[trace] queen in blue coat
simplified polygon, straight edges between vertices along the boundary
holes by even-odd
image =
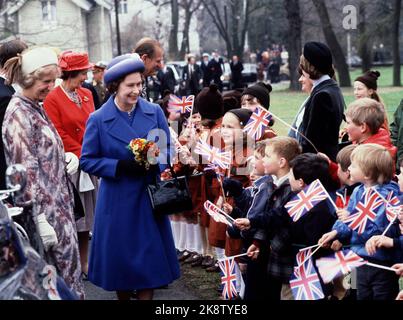
[[[156,179],[167,160],[170,148],[170,137],[167,123],[163,113],[159,106],[150,103],[140,97],[142,86],[141,74],[144,70],[144,65],[137,55],[123,55],[113,59],[105,72],[105,82],[112,95],[103,106],[89,117],[84,137],[80,163],[82,170],[101,178],[95,214],[94,228],[89,261],[89,280],[96,285],[110,291],[117,291],[118,299],[129,299],[132,291],[137,290],[138,299],[153,299],[153,289],[168,284],[181,276],[168,216],[154,216],[147,193],[147,185]],[[136,163],[133,155],[126,147],[133,138],[141,138],[157,141],[160,149],[160,165],[152,165],[148,171]]]

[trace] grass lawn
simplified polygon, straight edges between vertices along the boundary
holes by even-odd
[[[288,91],[288,82],[273,85],[273,91],[270,96],[270,110],[277,116],[286,122],[291,124],[300,106],[307,97],[306,93],[298,92]],[[385,103],[388,114],[389,123],[393,121],[393,114],[403,98],[403,87],[392,87],[392,68],[389,67],[374,68],[382,74],[378,80],[378,92]],[[342,88],[343,93],[346,105],[354,101],[353,88]],[[279,135],[286,135],[289,129],[278,121],[274,124],[274,128]],[[351,77],[352,81],[361,74],[361,69],[351,70]],[[403,78],[403,67],[402,69],[402,80]]]

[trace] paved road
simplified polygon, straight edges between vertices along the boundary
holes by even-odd
[[[155,290],[154,296],[154,300],[197,300],[200,299],[196,296],[188,289],[184,286],[183,282],[184,280],[179,279],[171,284],[165,289],[159,289]],[[84,282],[85,287],[86,299],[89,300],[117,300],[115,292],[106,291],[98,287],[87,281]]]

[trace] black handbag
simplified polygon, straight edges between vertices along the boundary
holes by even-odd
[[[157,215],[166,215],[178,213],[193,209],[192,199],[189,190],[186,176],[177,176],[170,165],[169,167],[173,178],[168,180],[161,181],[157,181],[153,184],[150,184],[147,188],[153,211]]]

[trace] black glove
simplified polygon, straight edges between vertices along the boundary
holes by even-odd
[[[228,178],[224,178],[223,185],[224,192],[230,196],[231,197],[238,197],[242,194],[243,188],[242,183],[239,181],[234,179]]]
[[[148,170],[143,166],[139,165],[138,163],[133,160],[118,160],[115,177],[119,177],[126,176],[130,177],[134,177],[145,176],[149,173],[151,173],[158,174],[159,172],[158,164],[154,165],[150,165],[149,169]]]

